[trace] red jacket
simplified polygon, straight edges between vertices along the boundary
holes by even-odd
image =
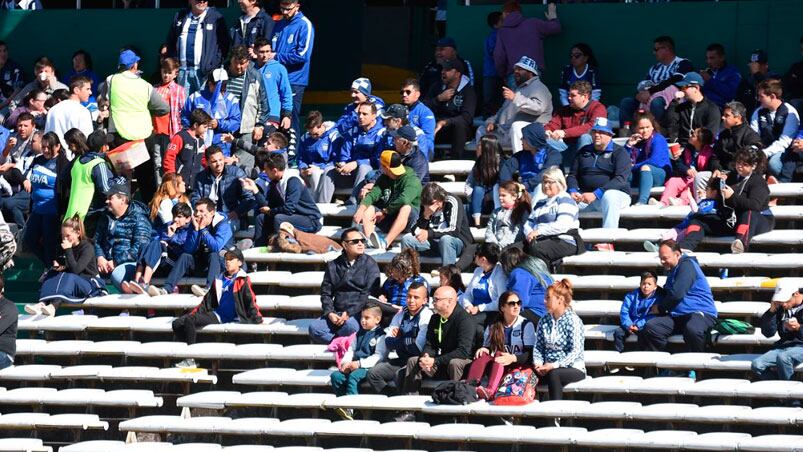
[[[607,112],[605,106],[599,102],[591,99],[584,109],[580,110],[576,110],[570,106],[562,106],[557,109],[548,123],[543,127],[547,131],[564,130],[566,140],[575,140],[584,134],[589,133],[597,117],[607,117]]]

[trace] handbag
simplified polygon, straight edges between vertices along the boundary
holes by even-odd
[[[506,372],[498,388],[495,396],[493,400],[493,405],[525,405],[536,401],[536,388],[538,381],[537,375],[531,367],[514,367]]]

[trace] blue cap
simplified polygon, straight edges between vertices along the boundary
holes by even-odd
[[[513,66],[521,68],[530,72],[536,75],[539,75],[537,63],[531,58],[527,56],[522,56],[518,62]]]
[[[372,86],[371,80],[367,78],[362,77],[356,79],[352,82],[351,89],[359,92],[367,96],[371,96]]]
[[[522,130],[522,138],[534,148],[537,150],[545,147],[547,143],[545,131],[543,125],[540,123],[535,122],[526,126]]]
[[[700,74],[696,72],[690,72],[684,75],[683,79],[675,83],[677,87],[683,87],[691,85],[695,85],[704,86],[704,80]]]
[[[603,117],[599,117],[595,120],[594,124],[590,131],[595,131],[605,133],[611,135],[615,135],[611,127],[607,118]]]
[[[457,49],[457,45],[454,39],[450,37],[446,37],[439,39],[436,44],[436,47],[450,47],[456,49]]]
[[[140,61],[140,57],[139,57],[131,50],[125,50],[119,55],[118,65],[127,68],[125,69],[130,69],[134,64]]]

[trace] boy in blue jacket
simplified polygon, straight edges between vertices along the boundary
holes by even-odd
[[[651,271],[644,271],[641,275],[639,288],[632,291],[626,294],[621,307],[620,314],[620,328],[614,331],[613,336],[615,349],[619,352],[624,352],[624,340],[632,334],[639,334],[648,320],[656,315],[649,311],[662,294],[662,289],[657,286],[657,275]]]
[[[154,231],[152,239],[139,255],[136,272],[133,281],[122,281],[121,286],[123,293],[143,294],[147,293],[151,279],[162,264],[172,267],[181,254],[185,252],[185,247],[190,229],[192,216],[192,210],[188,204],[179,201],[172,209],[173,220],[162,225],[159,229]]]

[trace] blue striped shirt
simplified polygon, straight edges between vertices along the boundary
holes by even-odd
[[[579,209],[576,203],[567,192],[563,192],[553,197],[539,200],[534,207],[529,218],[524,226],[524,232],[525,236],[529,235],[533,230],[537,230],[538,236],[551,236],[562,235],[573,229],[579,229]],[[567,235],[561,238],[569,242],[574,243],[574,239]]]

